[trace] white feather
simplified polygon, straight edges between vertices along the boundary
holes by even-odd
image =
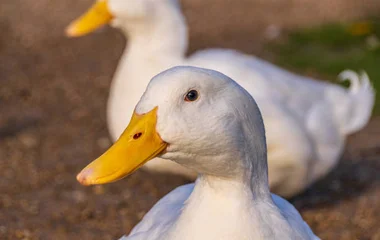
[[[269,193],[264,126],[259,109],[250,94],[228,77],[215,71],[190,67],[176,67],[163,72],[153,79],[136,107],[136,112],[142,114],[158,108],[156,128],[157,132],[169,146],[162,156],[163,159],[175,161],[196,171],[200,174],[195,183],[179,187],[164,197],[150,210],[128,236],[121,238],[131,240],[172,240],[176,239],[187,240],[229,240],[233,239],[246,240],[256,239],[307,240],[318,239],[293,206],[281,197]],[[191,88],[199,92],[199,100],[192,102],[185,102],[183,97]]]
[[[115,17],[117,24],[129,38],[127,47],[121,59],[112,82],[107,110],[109,130],[113,139],[117,139],[129,121],[135,105],[151,78],[161,71],[177,65],[189,65],[217,70],[233,78],[249,92],[257,101],[262,111],[266,127],[269,150],[269,166],[270,184],[273,191],[281,196],[290,197],[298,193],[326,174],[335,166],[343,151],[347,135],[361,129],[369,121],[374,101],[374,91],[366,74],[358,75],[351,71],[344,71],[339,77],[350,79],[351,85],[348,90],[339,86],[305,77],[291,73],[263,60],[233,50],[223,49],[211,49],[197,52],[186,59],[187,41],[187,27],[182,13],[173,0],[141,0],[137,1],[133,0],[109,0],[110,9]],[[197,174],[176,164],[158,158],[146,165],[147,170],[185,175],[193,179]],[[135,12],[145,17],[137,18]],[[150,12],[144,15],[142,9]]]

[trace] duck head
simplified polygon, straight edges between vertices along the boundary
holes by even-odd
[[[77,177],[78,181],[85,185],[108,183],[122,178],[133,172],[146,162],[156,157],[174,161],[196,171],[201,174],[211,175],[224,178],[243,179],[261,178],[265,183],[267,179],[267,170],[265,132],[260,112],[254,100],[249,93],[228,77],[218,72],[194,67],[176,67],[161,73],[152,79],[136,107],[129,125],[121,136],[111,148],[100,157],[86,167]]]
[[[106,24],[110,24],[113,26],[121,29],[128,34],[134,34],[134,32],[149,31],[154,31],[154,26],[163,25],[161,26],[171,27],[179,22],[183,23],[183,18],[177,0],[97,0],[91,8],[84,14],[69,25],[66,30],[67,36],[74,37],[85,35],[93,31]]]

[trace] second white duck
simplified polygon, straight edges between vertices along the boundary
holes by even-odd
[[[374,101],[374,91],[365,73],[360,76],[350,71],[344,72],[342,76],[352,81],[349,90],[333,84],[317,81],[291,73],[260,59],[231,50],[221,49],[211,49],[198,52],[188,58],[184,57],[188,44],[187,27],[177,0],[100,0],[81,18],[70,26],[67,31],[69,36],[79,36],[92,31],[103,24],[111,22],[113,26],[120,28],[128,38],[128,44],[122,56],[112,82],[107,109],[109,129],[113,140],[117,139],[130,120],[135,105],[152,77],[163,70],[176,65],[188,65],[214,69],[221,72],[234,79],[255,98],[262,112],[267,131],[269,171],[269,180],[272,191],[282,196],[289,197],[303,190],[312,183],[326,174],[335,166],[344,148],[346,136],[361,129],[369,121]],[[194,179],[195,173],[175,163],[157,158],[144,166],[148,170],[186,175]]]

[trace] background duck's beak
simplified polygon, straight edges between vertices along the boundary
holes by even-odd
[[[66,35],[70,37],[77,37],[85,35],[110,22],[113,17],[108,8],[107,0],[98,0],[88,11],[76,20],[75,20],[67,27],[66,31]]]
[[[167,145],[160,137],[156,130],[157,114],[157,107],[151,111],[143,115],[133,114],[131,121],[127,128],[115,144],[100,157],[91,163],[78,174],[77,179],[81,184],[86,185],[102,184],[112,182],[120,179],[130,174],[139,168],[146,162],[152,159],[161,153],[166,149]]]

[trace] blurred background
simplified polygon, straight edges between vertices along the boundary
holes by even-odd
[[[129,231],[153,205],[156,201],[175,187],[187,182],[182,177],[154,175],[140,170],[127,179],[108,185],[84,188],[76,182],[75,176],[83,167],[110,146],[105,117],[106,103],[111,78],[125,43],[123,35],[117,30],[106,27],[94,34],[79,39],[69,39],[64,36],[65,26],[89,7],[94,0],[69,0],[61,1],[39,0],[2,0],[0,11],[0,239],[114,239]],[[342,69],[366,70],[377,89],[380,89],[380,21],[374,17],[380,14],[380,0],[206,0],[181,0],[190,30],[190,53],[198,49],[208,47],[223,47],[234,48],[263,58],[298,73],[332,81],[336,81],[336,76]],[[349,137],[345,152],[338,167],[324,179],[299,196],[291,200],[317,235],[324,239],[380,239],[380,109],[377,103],[372,119],[367,127],[360,132]]]

